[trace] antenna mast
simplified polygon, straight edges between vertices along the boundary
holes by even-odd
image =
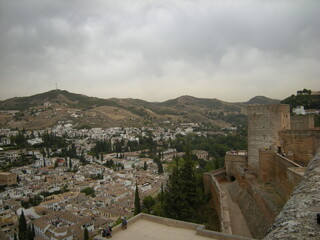
[[[57,82],[55,82],[55,85],[57,91],[58,89]]]

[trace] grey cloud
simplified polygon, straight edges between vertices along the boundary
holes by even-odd
[[[162,100],[184,94],[188,94],[207,97],[216,97],[226,100],[243,100],[257,94],[261,94],[282,98],[302,87],[315,88],[320,73],[317,66],[320,62],[320,13],[320,2],[316,1],[209,1],[203,0],[191,1],[74,1],[4,1],[0,2],[0,69],[1,97],[3,99],[17,95],[28,95],[53,88],[54,82],[58,81],[61,88],[99,97],[124,97],[128,96],[150,100]],[[267,87],[270,85],[287,87],[289,82],[290,88],[284,90]],[[241,91],[236,91],[237,88],[245,88]]]

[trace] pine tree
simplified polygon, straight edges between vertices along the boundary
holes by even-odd
[[[136,215],[140,213],[141,213],[141,206],[139,193],[138,188],[137,182],[136,184],[135,196],[134,203],[134,207],[135,205],[134,211],[134,215]]]
[[[84,228],[84,238],[82,239],[86,240],[89,240],[89,234],[87,228]]]
[[[181,169],[182,191],[185,193],[186,197],[186,201],[190,208],[191,209],[196,207],[198,200],[198,198],[195,172],[194,168],[194,164],[190,154],[190,152],[186,152],[186,154],[184,158],[185,159],[185,163]]]
[[[184,197],[180,187],[181,183],[180,172],[177,162],[170,176],[167,184],[167,188],[165,193],[164,196],[164,201],[163,205],[165,216],[171,218],[175,219],[182,220],[182,212],[184,207]]]
[[[164,196],[164,202],[163,206],[166,217],[187,221],[194,221],[199,201],[196,178],[195,174],[194,165],[192,158],[188,151],[184,157],[184,164],[179,168],[179,159],[175,158],[176,164],[172,172],[169,177],[167,185],[167,189]]]

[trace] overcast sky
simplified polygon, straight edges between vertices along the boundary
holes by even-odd
[[[242,0],[173,0],[167,1],[145,0],[0,0],[0,100],[18,96],[28,96],[54,89],[57,81],[58,88],[91,96],[106,98],[138,98],[150,101],[163,101],[183,95],[191,95],[197,97],[216,98],[227,101],[245,101],[257,95],[264,95],[268,97],[282,99],[303,88],[320,90],[320,1]]]

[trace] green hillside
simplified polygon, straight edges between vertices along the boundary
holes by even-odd
[[[297,95],[292,95],[280,102],[282,103],[289,104],[291,109],[292,109],[298,106],[304,106],[306,110],[307,109],[320,109],[320,95],[311,95],[311,91],[309,90],[306,91]]]

